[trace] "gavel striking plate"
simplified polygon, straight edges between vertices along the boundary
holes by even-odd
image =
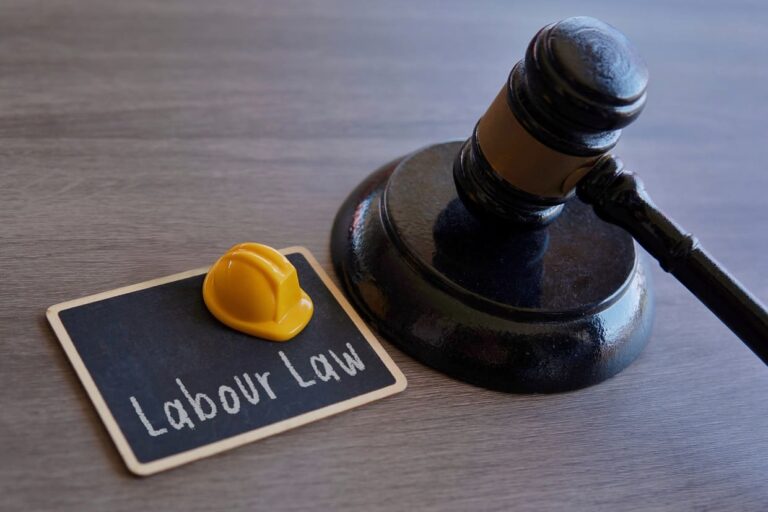
[[[686,233],[653,205],[638,178],[610,153],[624,127],[636,119],[645,105],[648,70],[635,48],[619,30],[594,18],[576,16],[542,28],[537,34],[467,141],[435,144],[388,163],[366,178],[341,206],[332,228],[331,245],[334,267],[354,305],[381,335],[416,359],[451,376],[481,386],[511,392],[556,392],[576,389],[603,381],[627,367],[640,353],[650,337],[654,313],[653,290],[645,257],[635,249],[636,240],[768,364],[768,315],[764,307],[707,254],[693,236]]]

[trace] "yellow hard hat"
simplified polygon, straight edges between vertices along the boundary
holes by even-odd
[[[300,333],[310,320],[313,312],[313,304],[309,296],[300,288],[296,269],[284,256],[272,247],[255,243],[243,243],[234,246],[215,262],[206,275],[203,285],[203,298],[208,309],[216,318],[233,329],[273,341],[286,341]]]

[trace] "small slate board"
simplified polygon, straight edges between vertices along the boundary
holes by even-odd
[[[301,286],[312,298],[315,309],[310,323],[296,338],[284,343],[268,342],[234,331],[219,322],[207,311],[200,292],[207,268],[198,269],[52,306],[46,314],[64,349],[129,469],[140,476],[152,474],[305,424],[402,391],[407,386],[404,376],[308,250],[297,247],[281,250],[297,269]]]

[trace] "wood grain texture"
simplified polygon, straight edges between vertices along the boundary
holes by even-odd
[[[322,2],[177,1],[3,0],[0,11],[0,299],[0,510],[608,510],[764,510],[768,499],[768,370],[720,323],[668,276],[656,272],[658,315],[651,345],[631,368],[598,387],[554,396],[514,396],[473,388],[425,368],[384,343],[410,381],[404,394],[146,480],[129,476],[43,317],[50,304],[208,264],[233,243],[252,239],[276,246],[305,245],[329,271],[328,234],[335,211],[352,187],[381,163],[431,142],[466,138],[538,27],[562,17],[588,13],[618,26],[636,43],[652,71],[648,107],[617,148],[628,167],[640,173],[657,203],[690,231],[764,302],[768,299],[766,188],[768,76],[764,53],[768,8],[761,1],[732,1],[568,2]]]

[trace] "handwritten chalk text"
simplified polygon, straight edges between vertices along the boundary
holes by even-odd
[[[130,396],[129,400],[137,417],[151,437],[161,436],[173,431],[188,429],[193,430],[197,425],[214,420],[220,414],[236,415],[240,413],[244,407],[257,406],[263,401],[277,400],[278,397],[270,381],[270,372],[234,375],[230,382],[220,385],[214,393],[207,393],[193,388],[179,378],[175,378],[175,383],[179,391],[180,395],[164,402],[163,409],[166,424],[156,425],[149,420],[136,396]],[[313,355],[304,364],[294,364],[282,350],[278,354],[287,373],[300,388],[307,388],[323,383],[338,382],[345,378],[354,377],[365,370],[365,365],[350,343],[346,343],[347,351],[342,351],[340,355],[331,350],[324,354]]]

